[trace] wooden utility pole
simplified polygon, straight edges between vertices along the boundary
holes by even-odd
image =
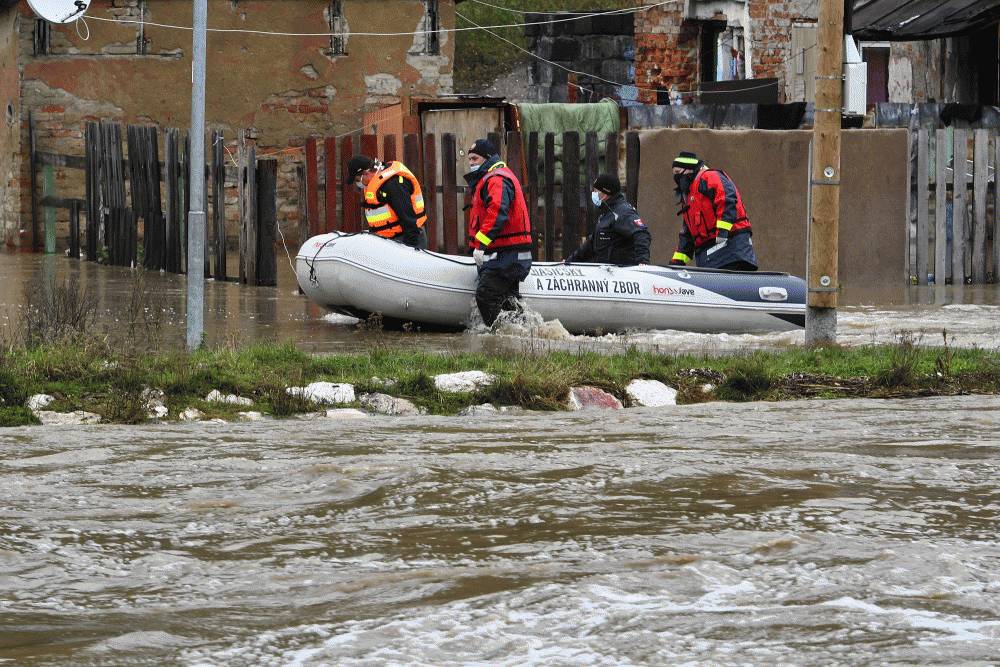
[[[808,233],[808,295],[806,321],[806,343],[812,345],[833,344],[836,340],[836,314],[838,285],[838,230],[840,210],[842,97],[843,93],[844,0],[820,0],[817,42],[818,53],[814,129],[812,146],[810,227]]]

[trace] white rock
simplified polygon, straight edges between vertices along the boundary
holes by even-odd
[[[334,383],[322,381],[312,383],[303,388],[299,387],[290,387],[285,390],[289,395],[302,397],[315,403],[332,405],[350,403],[355,402],[355,393],[353,385],[344,383]]]
[[[161,403],[148,405],[148,418],[153,419],[161,419],[167,416],[169,412],[168,408]]]
[[[374,385],[387,389],[393,388],[398,385],[398,381],[390,378],[384,379],[376,377],[372,377],[370,381]]]
[[[495,380],[495,376],[481,371],[476,370],[447,374],[441,374],[434,377],[435,386],[438,390],[446,392],[473,392],[483,387],[491,385]]]
[[[716,388],[715,384],[710,383],[702,384],[700,388],[703,393],[709,394],[713,392]]]
[[[246,411],[242,412],[238,412],[237,415],[240,421],[251,421],[251,422],[264,420],[264,416],[261,412],[255,411]]]
[[[458,412],[458,416],[484,416],[497,414],[500,410],[490,403],[485,403],[480,405],[475,405],[464,408]]]
[[[338,409],[330,409],[323,413],[323,417],[334,419],[351,419],[364,418],[369,416],[368,414],[360,410],[351,408],[340,408]]]
[[[53,396],[45,394],[35,394],[30,397],[27,402],[27,407],[34,412],[37,412],[43,409],[55,400]]]
[[[100,423],[101,419],[100,415],[80,410],[64,413],[42,410],[35,413],[39,420],[44,425],[71,425],[94,424]]]
[[[622,409],[623,407],[619,399],[611,394],[595,387],[589,386],[579,386],[570,388],[568,404],[569,409],[575,411],[593,409]]]
[[[360,400],[361,404],[368,409],[378,414],[393,416],[404,416],[421,414],[421,411],[411,402],[405,399],[397,398],[384,394],[379,393],[361,394]]]
[[[253,404],[252,399],[235,395],[234,394],[224,395],[218,390],[212,390],[205,398],[205,402],[218,402],[237,405],[248,406]]]
[[[197,409],[190,407],[180,413],[179,418],[182,421],[201,421],[204,417],[204,413]]]
[[[629,383],[625,389],[633,405],[647,407],[659,407],[676,405],[677,390],[656,380],[636,379]]]

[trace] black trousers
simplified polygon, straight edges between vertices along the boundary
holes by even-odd
[[[519,285],[521,278],[518,272],[506,268],[496,270],[484,270],[480,273],[476,294],[476,302],[484,323],[488,326],[492,326],[502,311],[519,311],[517,299],[520,298]]]

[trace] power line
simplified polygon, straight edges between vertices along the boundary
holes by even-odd
[[[586,12],[567,10],[534,11],[522,10],[489,3],[482,0],[472,0],[473,3],[521,15],[532,14],[588,14]],[[632,13],[652,8],[652,6],[643,7],[621,8],[604,12],[601,15]]]
[[[394,37],[459,32],[481,29],[523,28],[529,26],[554,24],[614,14],[635,13],[678,2],[680,0],[665,0],[651,5],[621,10],[612,10],[601,12],[596,12],[549,20],[463,28],[443,28],[413,31],[391,32],[351,32],[337,33],[332,32],[312,33],[304,33],[254,30],[238,28],[208,28],[208,32],[250,34],[272,36],[311,37]],[[189,31],[193,28],[189,26],[151,22],[140,19],[112,19],[90,15],[89,19],[122,25],[133,24],[137,25]]]
[[[585,77],[620,87],[630,86],[643,91],[669,94],[674,91],[664,89],[644,87],[633,83],[615,81],[582,71],[574,70],[559,63],[545,59],[496,33],[485,26],[481,26],[456,10],[456,15],[476,27],[507,43],[534,58],[570,73]],[[777,83],[769,83],[729,89],[725,92],[743,92],[771,87]],[[781,65],[816,46],[812,45],[795,52],[776,64]],[[676,92],[684,92],[689,94],[706,92],[715,93],[721,91],[706,91],[696,87],[696,89]]]

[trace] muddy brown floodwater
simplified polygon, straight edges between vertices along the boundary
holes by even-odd
[[[554,413],[517,416],[384,418],[77,427],[31,427],[0,430],[0,665],[470,665],[993,664],[1000,653],[1000,436],[1000,397],[967,396],[899,401],[853,400],[699,405],[602,413]],[[841,311],[840,335],[849,343],[888,342],[907,330],[936,344],[945,328],[955,343],[997,348],[997,293],[993,289],[940,292],[911,289],[868,302],[861,295]],[[345,320],[325,315],[293,293],[286,267],[282,288],[261,290],[210,282],[206,323],[210,342],[289,338],[309,351],[360,351],[368,340]],[[0,328],[17,317],[24,282],[47,272],[75,272],[100,295],[103,322],[114,322],[130,289],[130,272],[52,258],[0,255]],[[551,335],[552,346],[622,349],[624,343],[710,351],[800,345],[801,333],[753,337],[654,332],[592,339]],[[505,335],[386,334],[385,340],[432,350],[494,349],[525,344],[513,331]],[[165,327],[183,341],[183,279],[155,274],[146,278],[163,309]]]

